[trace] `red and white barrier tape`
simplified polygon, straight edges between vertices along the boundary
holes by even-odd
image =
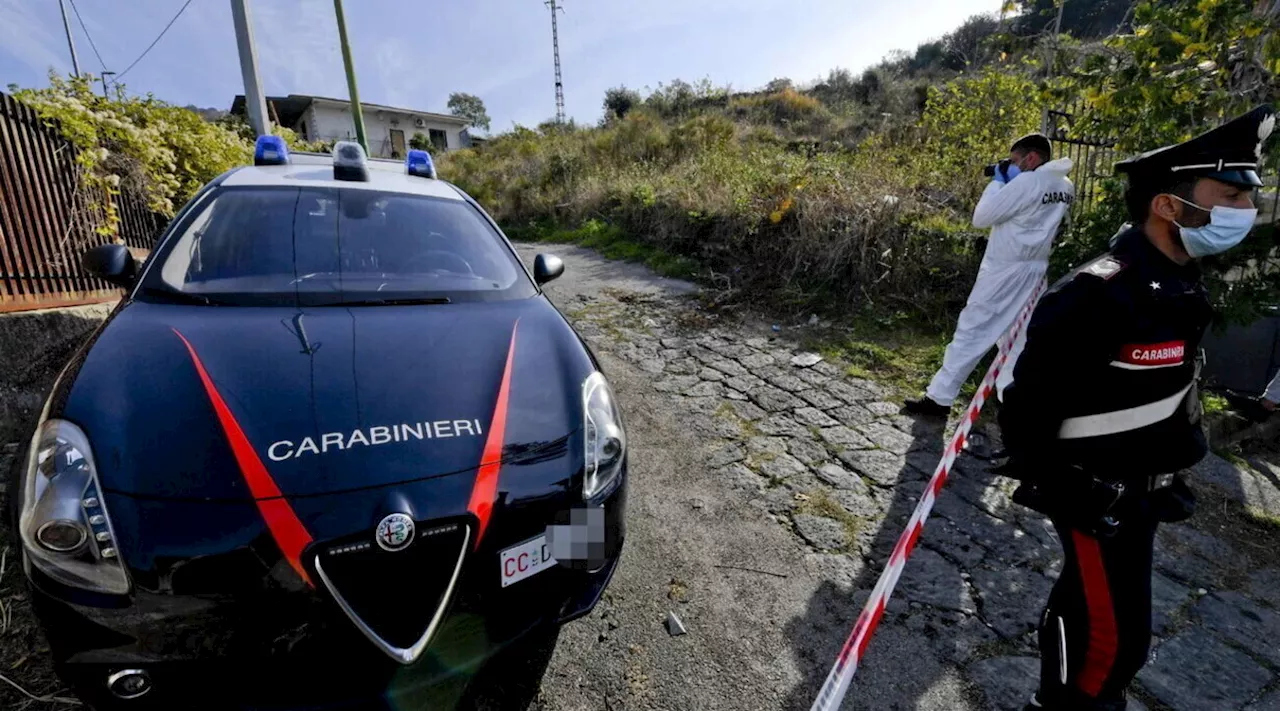
[[[1045,287],[1043,280],[1023,307],[1014,323],[998,343],[998,354],[966,410],[949,442],[935,471],[919,501],[907,526],[899,538],[887,564],[812,706],[810,711],[834,711],[839,708],[869,642],[885,610],[886,605],[923,530],[924,523],[949,475],[955,459],[963,449],[968,433],[977,419],[983,405],[993,392],[994,385],[1021,331]]]

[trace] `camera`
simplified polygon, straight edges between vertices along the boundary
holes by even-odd
[[[1009,159],[1004,159],[995,164],[988,165],[983,168],[983,175],[989,178],[994,177],[998,168],[1002,175],[1007,174],[1007,169],[1011,163]]]

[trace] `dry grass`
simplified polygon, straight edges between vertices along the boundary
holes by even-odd
[[[53,672],[47,645],[35,619],[18,564],[16,543],[11,543],[10,531],[7,524],[0,523],[0,709],[7,711],[24,711],[28,709],[37,709],[54,711],[81,707],[81,703],[61,683]],[[4,503],[0,495],[0,506]]]
[[[587,130],[517,130],[476,151],[457,151],[441,160],[441,175],[459,184],[489,209],[515,239],[601,240],[620,256],[648,262],[670,259],[686,274],[694,271],[724,290],[787,307],[847,310],[868,305],[908,309],[920,314],[939,314],[962,302],[978,263],[963,212],[937,202],[938,185],[922,192],[909,168],[875,145],[852,152],[832,142],[841,121],[815,99],[788,89],[774,94],[737,99],[724,108],[678,119],[665,119],[650,111],[636,110],[606,126]]]

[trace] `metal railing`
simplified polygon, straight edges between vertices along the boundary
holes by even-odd
[[[116,240],[96,234],[100,219],[90,207],[95,197],[81,180],[74,147],[32,110],[4,93],[0,93],[0,311],[61,305],[108,298],[120,294],[118,289],[86,273],[80,263],[80,254],[89,247]],[[114,200],[119,218],[117,238],[138,254],[148,252],[168,220],[150,211],[140,197],[121,193]]]
[[[1083,114],[1083,102],[1060,110],[1048,110],[1045,131],[1054,145],[1054,158],[1070,158],[1074,165],[1069,176],[1076,189],[1076,196],[1071,215],[1074,220],[1082,211],[1090,209],[1101,186],[1101,181],[1114,175],[1114,164],[1124,157],[1115,150],[1116,141],[1111,138],[1086,134],[1080,124]]]

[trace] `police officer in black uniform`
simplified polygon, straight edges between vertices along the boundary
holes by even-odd
[[[1212,312],[1197,260],[1233,247],[1245,237],[1256,217],[1253,200],[1262,145],[1275,124],[1274,110],[1266,105],[1185,143],[1153,151],[1115,166],[1128,178],[1126,202],[1134,227],[1118,237],[1109,252],[1067,275],[1042,298],[1029,322],[1026,348],[1017,362],[999,417],[1009,462],[1001,471],[1022,480],[1013,500],[1049,515],[1064,547],[1064,565],[1041,620],[1039,635],[1042,664],[1040,687],[1027,709],[1124,710],[1126,688],[1146,661],[1151,631],[1151,568],[1156,524],[1190,517],[1195,498],[1176,472],[1197,463],[1207,452],[1196,385],[1199,346]]]

